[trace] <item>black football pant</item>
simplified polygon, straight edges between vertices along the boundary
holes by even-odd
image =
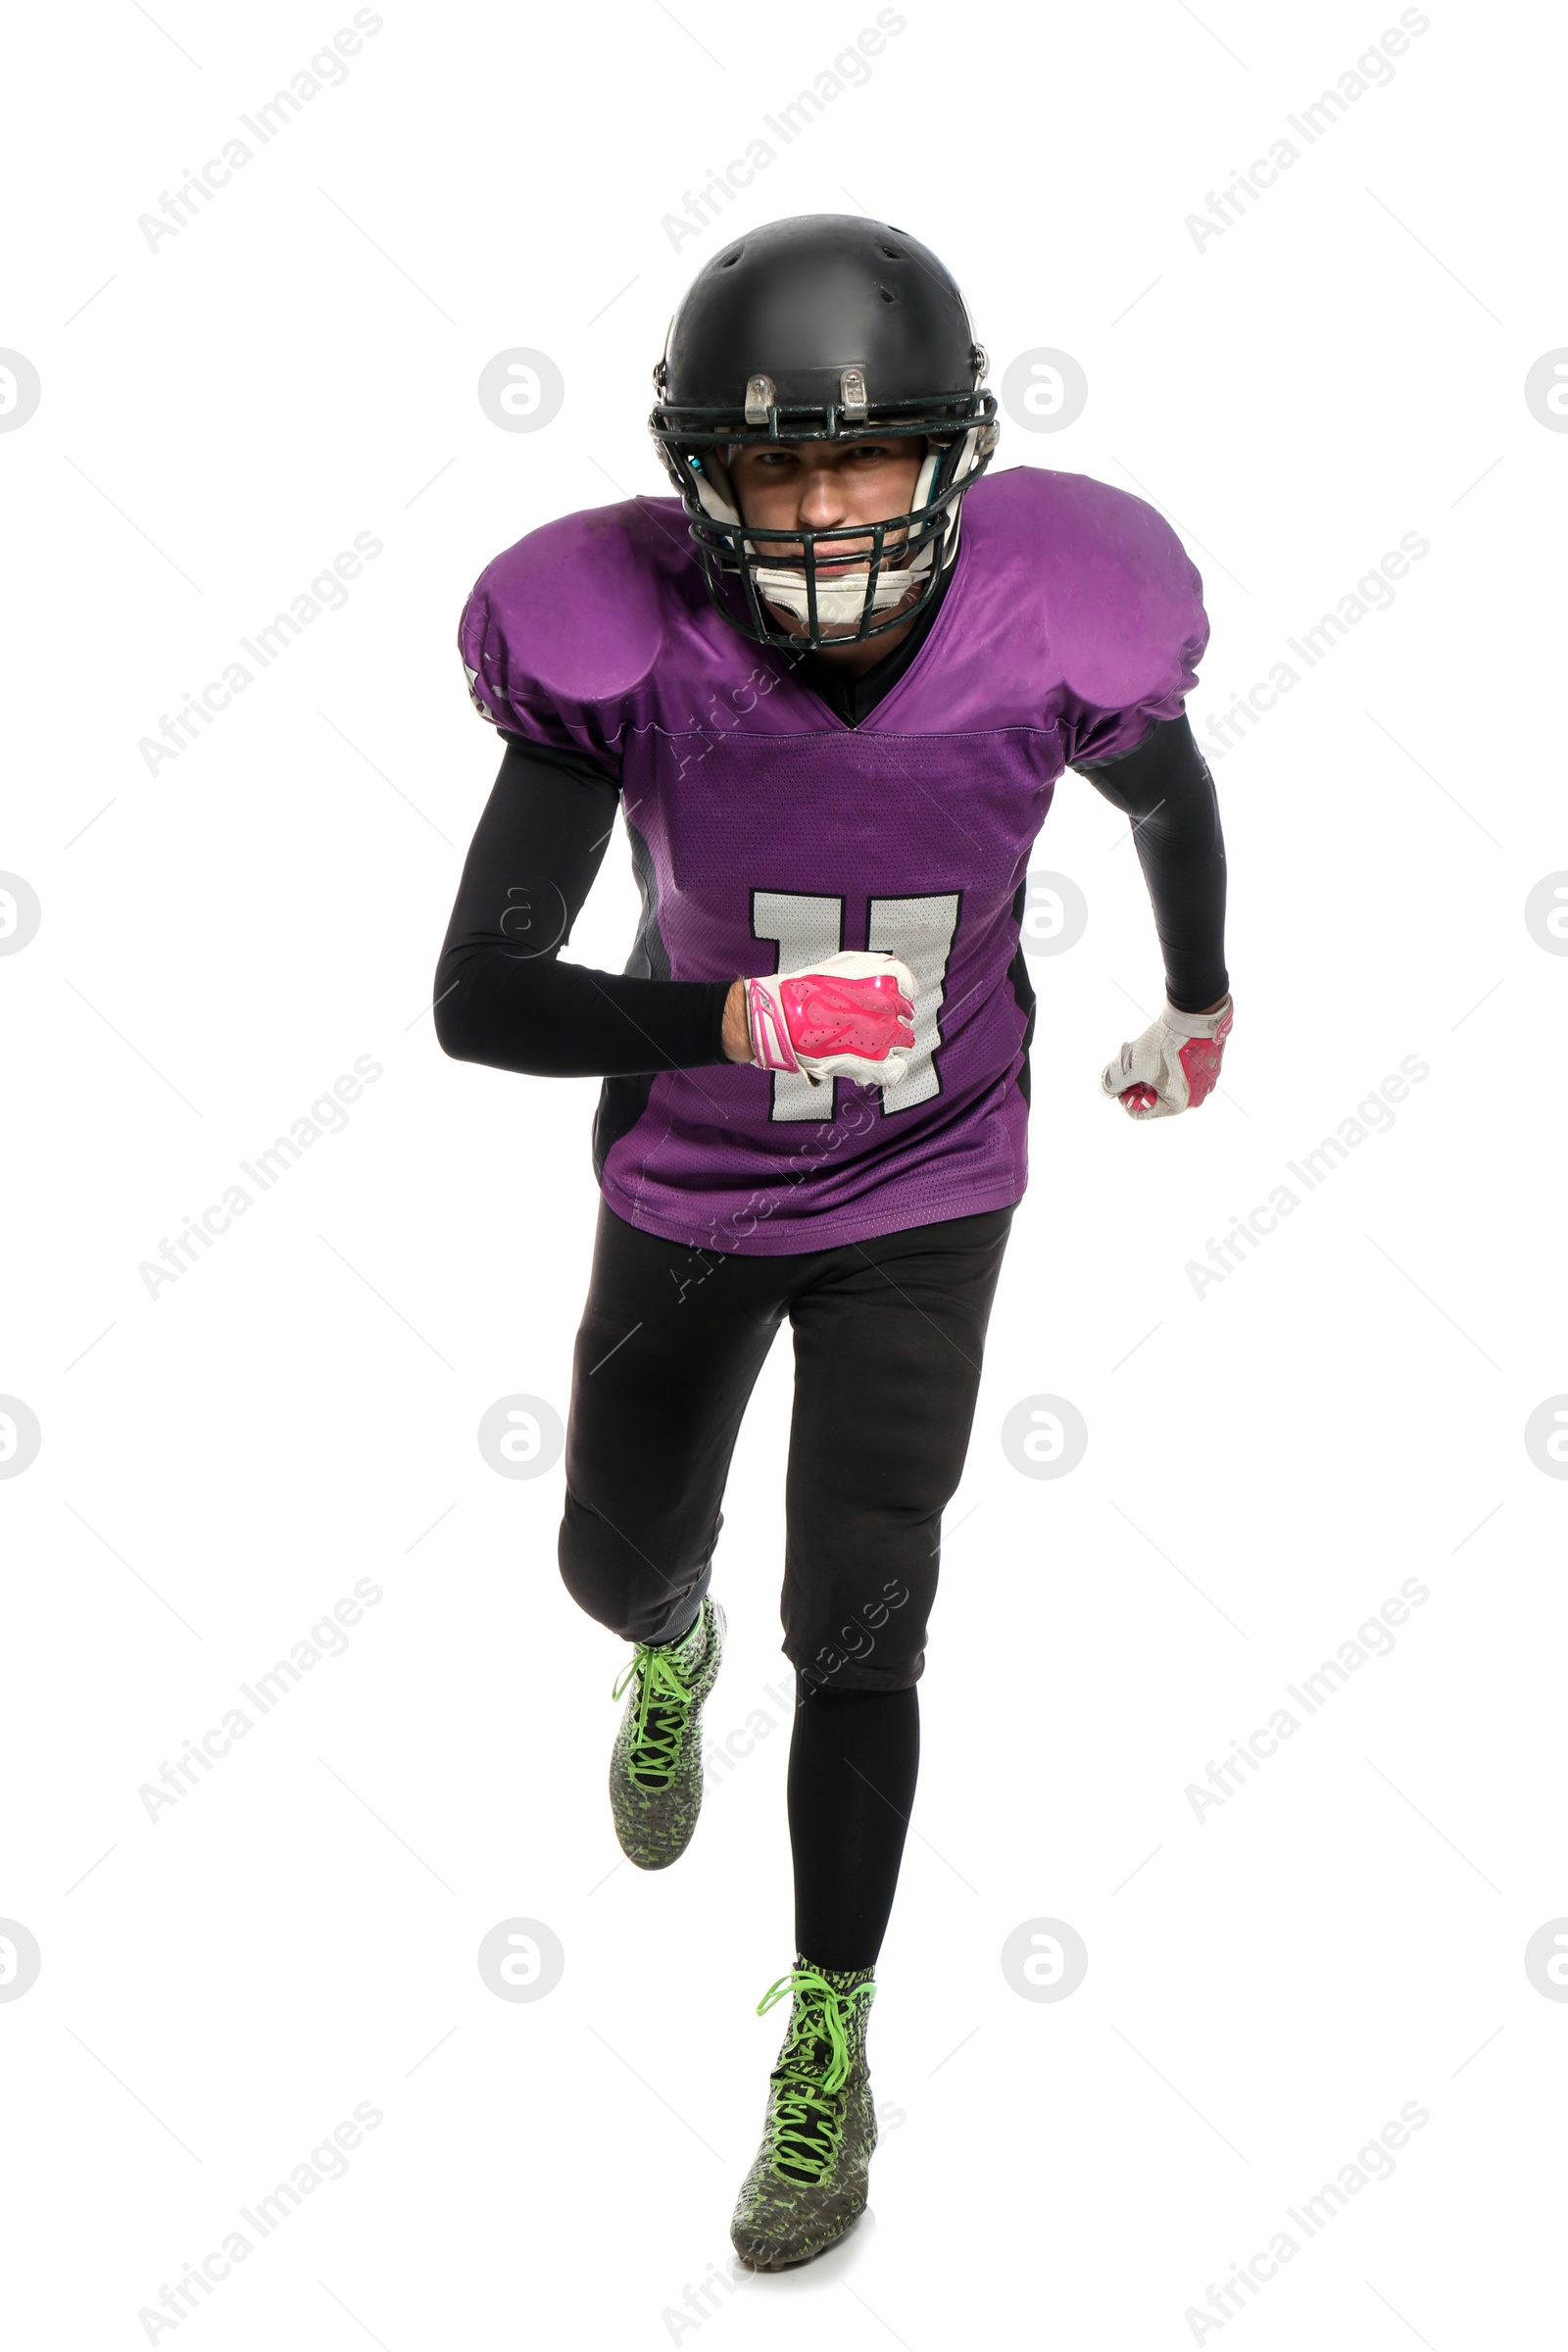
[[[1006,1207],[800,1254],[761,1256],[700,1250],[633,1228],[601,1203],[587,1304],[577,1339],[565,1455],[566,1497],[558,1552],[563,1579],[581,1607],[627,1642],[665,1642],[689,1626],[709,1586],[726,1478],[743,1413],[771,1342],[787,1316],[794,1336],[795,1381],[787,1477],[781,1646],[796,1670],[797,1703],[788,1779],[799,1953],[829,1969],[858,1968],[875,1961],[890,1913],[918,1767],[918,1683],[938,1576],[942,1510],[957,1486],[969,1441],[989,1315],[1013,1212]]]

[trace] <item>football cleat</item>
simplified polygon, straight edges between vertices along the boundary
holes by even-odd
[[[679,1641],[660,1645],[635,1644],[633,1658],[617,1677],[612,1694],[618,1698],[632,1685],[612,1752],[610,1774],[612,1812],[618,1841],[627,1857],[645,1871],[665,1868],[682,1855],[696,1829],[702,1799],[701,1717],[703,1704],[713,1687],[721,1661],[726,1621],[722,1607],[708,1594],[692,1627]]]
[[[871,1968],[843,1973],[817,1968],[798,1953],[793,1969],[771,1986],[757,2007],[760,2016],[787,1993],[794,1994],[790,2024],[770,2082],[761,2145],[742,2186],[731,2222],[731,2240],[741,2260],[756,2270],[779,2271],[808,2261],[841,2238],[867,2203],[869,2162],[878,2136],[864,2045],[869,2013],[876,1991]]]

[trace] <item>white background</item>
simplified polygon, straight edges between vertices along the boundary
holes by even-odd
[[[1159,997],[1157,946],[1122,818],[1068,776],[1036,854],[1090,901],[1083,942],[1036,962],[1032,1185],[1014,1225],[922,1684],[923,1774],[870,2036],[884,2132],[861,2228],[801,2275],[733,2281],[727,2231],[785,2016],[753,2008],[792,1956],[778,1616],[788,1343],[771,1357],[740,1441],[714,1576],[732,1642],[707,1729],[744,1749],[675,1872],[619,1865],[603,1786],[622,1649],[569,1603],[554,1564],[562,1477],[499,1478],[475,1444],[481,1413],[515,1393],[564,1406],[596,1206],[588,1134],[597,1082],[524,1080],[443,1058],[426,1010],[437,948],[499,747],[470,711],[453,639],[466,588],[496,551],[554,514],[665,485],[643,428],[666,318],[725,226],[673,241],[663,220],[875,20],[870,2],[743,13],[699,0],[546,11],[390,5],[348,71],[156,250],[137,223],[350,20],[298,0],[244,13],[161,0],[14,26],[4,172],[11,254],[0,338],[40,372],[38,413],[1,442],[10,705],[1,866],[38,894],[38,936],[0,964],[10,1212],[0,1388],[38,1416],[38,1458],[1,1486],[6,1816],[0,1910],[38,1939],[39,1981],[1,2012],[11,2334],[26,2345],[145,2343],[139,2317],[363,2101],[383,2121],[161,2344],[785,2344],[807,2328],[843,2346],[1523,2343],[1556,2313],[1565,2010],[1526,1979],[1526,1940],[1567,1908],[1560,1741],[1566,1486],[1526,1455],[1526,1416],[1568,1386],[1561,1337],[1559,1014],[1568,963],[1528,935],[1526,894],[1567,863],[1559,749],[1564,438],[1526,407],[1526,371],[1563,343],[1558,29],[1534,11],[1434,8],[1393,72],[1309,147],[1285,122],[1353,67],[1398,12],[1163,4],[1035,15],[909,5],[874,67],[766,168],[727,220],[863,208],[928,242],[956,272],[993,362],[1061,348],[1088,373],[1086,412],[1055,437],[1006,423],[998,462],[1080,469],[1152,499],[1200,566],[1214,634],[1190,713],[1211,752],[1230,852],[1234,1033],[1221,1093],[1197,1115],[1138,1128],[1097,1095],[1100,1066]],[[155,775],[137,746],[362,532],[383,544],[348,594]],[[137,1793],[365,1577],[382,1592],[348,1641],[156,1822]],[[364,1054],[382,1067],[348,1116],[156,1299],[137,1270]],[[1239,1268],[1198,1297],[1187,1269],[1408,1055],[1431,1074]],[[1187,1792],[1410,1577],[1429,1597],[1270,1761],[1200,1820]],[[1410,531],[1431,550],[1228,754],[1211,723]],[[484,363],[515,345],[550,354],[567,390],[547,431],[501,432],[474,396]],[[1004,1414],[1040,1393],[1077,1403],[1090,1446],[1067,1478],[1021,1477],[1001,1449]],[[547,1999],[500,2001],[476,1969],[480,1936],[514,1916],[548,1924],[566,1963]],[[1090,1968],[1068,2000],[1023,2000],[1001,1971],[1005,1936],[1039,1917],[1076,1928]],[[1431,2120],[1312,2239],[1286,2219],[1409,2101]],[[636,902],[617,838],[571,954],[618,969]],[[1201,249],[1186,221],[1282,133],[1300,160]],[[1283,2227],[1301,2250],[1221,2326],[1184,2316]]]

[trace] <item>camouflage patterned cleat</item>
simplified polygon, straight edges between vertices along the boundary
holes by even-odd
[[[701,1709],[719,1672],[726,1620],[721,1606],[706,1594],[697,1619],[682,1640],[660,1645],[635,1644],[633,1658],[617,1677],[612,1694],[615,1698],[633,1682],[612,1753],[610,1774],[610,1793],[616,1836],[624,1853],[643,1870],[664,1869],[682,1854],[695,1832],[702,1799]]]
[[[876,1989],[870,1969],[849,1972],[820,1971],[799,1954],[789,1976],[776,1982],[757,2007],[759,2016],[790,1990],[795,1994],[791,2022],[770,2084],[762,2144],[742,2187],[731,2223],[732,2243],[741,2259],[756,2270],[781,2270],[809,2260],[837,2241],[867,2204],[869,2160],[878,2136],[864,2048],[867,2020]]]

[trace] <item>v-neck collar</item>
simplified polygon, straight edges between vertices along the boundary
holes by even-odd
[[[932,642],[942,631],[958,591],[971,542],[961,535],[959,548],[941,599],[900,672],[858,721],[847,720],[803,672],[803,665],[784,666],[782,649],[770,647],[790,683],[807,695],[844,733],[858,733],[903,692],[911,676],[918,670]],[[856,682],[862,685],[876,673],[874,669]],[[906,649],[900,648],[887,658],[890,662]]]

